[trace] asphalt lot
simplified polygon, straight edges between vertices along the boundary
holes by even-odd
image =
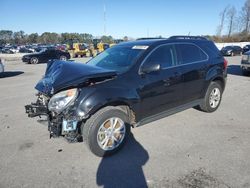
[[[249,117],[250,105],[249,99],[250,95],[250,77],[242,77],[239,65],[241,57],[229,57],[228,80],[226,88],[220,108],[214,113],[210,114],[191,109],[185,111],[154,122],[132,130],[133,135],[122,151],[111,157],[102,159],[93,155],[83,143],[69,144],[63,138],[55,139],[49,139],[49,135],[46,127],[27,117],[24,112],[24,105],[36,100],[34,86],[43,74],[46,66],[45,64],[33,65],[27,65],[17,61],[5,62],[5,77],[0,78],[0,188],[11,187],[99,187],[148,187],[174,187],[196,188],[209,187],[220,188],[239,187],[250,188],[250,115]]]

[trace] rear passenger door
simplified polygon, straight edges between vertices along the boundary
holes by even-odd
[[[202,97],[202,92],[204,88],[205,84],[205,77],[207,69],[208,57],[208,56],[201,48],[196,45],[192,43],[179,43],[181,44],[176,44],[177,57],[177,61],[181,70],[182,77],[184,84],[184,95],[183,102],[186,103],[190,102],[194,100],[199,99]]]
[[[181,103],[183,95],[183,86],[181,80],[181,75],[179,69],[176,65],[176,54],[175,50],[174,45],[162,45],[154,50],[145,60],[141,65],[154,64],[160,64],[161,67],[159,71],[141,75],[140,84],[141,82],[141,88],[139,92],[141,100],[141,114],[145,117],[154,115],[177,106]]]

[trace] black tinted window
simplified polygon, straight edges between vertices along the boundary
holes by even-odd
[[[147,58],[146,63],[149,63],[160,64],[162,68],[164,68],[172,66],[174,63],[174,49],[172,45],[165,45],[158,48],[154,51],[153,51],[151,55]]]
[[[237,46],[235,46],[234,49],[239,50],[241,50],[241,47]]]
[[[202,61],[207,59],[207,55],[198,47],[196,45],[190,44],[177,44],[176,46],[178,57],[177,55],[179,64],[186,64],[194,62]]]

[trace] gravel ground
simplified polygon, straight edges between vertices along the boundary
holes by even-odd
[[[127,144],[118,154],[104,159],[94,156],[83,143],[68,144],[63,138],[55,139],[49,139],[49,135],[46,127],[27,117],[24,112],[24,105],[36,100],[34,86],[44,72],[46,66],[42,64],[36,65],[27,65],[17,61],[5,62],[5,73],[0,80],[0,188],[11,187],[96,187],[100,186],[107,187],[171,187],[196,188],[211,187],[218,188],[241,187],[250,188],[250,118],[249,114],[250,106],[249,100],[250,86],[250,77],[241,76],[240,65],[240,57],[229,57],[228,81],[220,108],[214,113],[210,114],[191,109],[182,112],[132,130],[133,134]]]

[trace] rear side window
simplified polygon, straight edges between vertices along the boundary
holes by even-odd
[[[178,59],[178,63],[181,64],[186,64],[196,62],[207,60],[208,57],[207,56],[198,46],[191,44],[176,44],[177,55]]]
[[[241,47],[237,46],[233,47],[237,50],[241,50]]]
[[[151,53],[149,57],[147,59],[145,63],[149,63],[148,64],[152,63],[156,64],[160,64],[162,68],[165,68],[170,67],[174,65],[174,59],[175,53],[174,46],[172,45],[164,45],[159,47]]]

